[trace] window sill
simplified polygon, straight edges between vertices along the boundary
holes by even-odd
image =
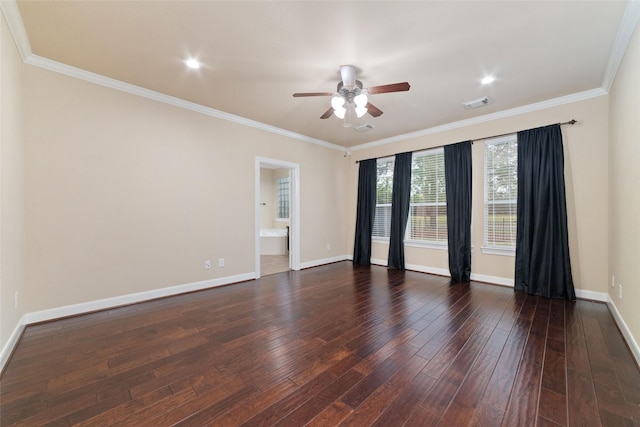
[[[389,238],[379,237],[372,237],[372,243],[376,243],[389,244]]]
[[[508,248],[510,249],[505,248],[485,247],[482,248],[482,253],[485,254],[491,255],[508,256],[515,256],[515,249],[513,248]]]
[[[440,243],[424,242],[412,240],[407,240],[404,242],[405,246],[409,247],[424,248],[440,250],[448,250],[448,246],[447,243]]]

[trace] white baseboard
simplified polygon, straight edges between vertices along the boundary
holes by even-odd
[[[472,273],[471,276],[471,280],[504,286],[513,287],[513,279]],[[408,270],[448,277],[451,277],[450,272],[448,269],[439,268],[427,266],[411,264],[406,264],[405,267]],[[371,263],[376,265],[387,266],[387,261],[380,259],[372,259]]]
[[[472,273],[470,279],[475,281],[514,288],[514,279],[502,277]],[[443,276],[450,277],[450,273],[448,269],[438,268],[420,265],[406,264],[406,269],[414,271]],[[606,293],[579,289],[575,289],[577,298],[603,302],[608,302],[608,294]],[[375,259],[371,258],[371,263],[376,265],[387,266],[387,261],[382,259]]]
[[[300,269],[305,269],[319,266],[332,263],[339,262],[351,259],[348,255],[340,255],[342,256],[337,256],[308,262],[300,263]]]
[[[24,323],[29,324],[52,320],[64,317],[77,315],[141,302],[215,287],[255,279],[255,273],[244,274],[208,280],[158,289],[115,297],[98,300],[55,308],[26,314]]]
[[[388,265],[388,261],[387,260],[377,259],[371,258],[370,262],[375,265],[384,266],[386,267]]]
[[[137,303],[154,299],[176,295],[255,279],[255,272],[180,285],[137,293],[44,310],[23,315],[10,337],[0,353],[0,372],[2,372],[21,336],[26,325],[101,310]],[[577,298],[606,302],[614,318],[633,354],[638,364],[640,364],[640,348],[626,325],[613,301],[607,293],[576,289]],[[513,279],[472,273],[471,280],[499,285],[513,287]],[[344,255],[302,263],[299,268],[304,269],[352,259],[351,255]],[[446,269],[418,265],[407,264],[406,269],[415,271],[449,277],[451,273]],[[371,263],[376,265],[387,266],[387,261],[380,259],[372,259]]]
[[[631,350],[637,364],[640,365],[640,348],[611,298],[608,293],[579,289],[575,289],[576,297],[582,299],[590,300],[600,302],[605,302],[609,308],[627,344]],[[510,287],[514,287],[512,278],[504,278],[471,273],[471,280]],[[435,274],[450,277],[450,272],[444,269],[415,265],[406,264],[407,269],[431,274]],[[378,265],[386,266],[388,261],[379,259],[372,259],[370,263]]]
[[[448,269],[444,269],[426,266],[410,264],[405,264],[405,268],[408,270],[437,275],[441,276],[450,277],[450,273]]]
[[[142,302],[154,299],[176,295],[255,279],[257,275],[253,272],[249,273],[191,283],[109,298],[33,312],[23,315],[11,336],[0,354],[0,373],[4,368],[23,331],[27,325],[96,311],[114,308],[120,306]]]
[[[7,363],[23,332],[25,328],[25,324],[24,320],[25,316],[22,316],[13,332],[4,346],[0,354],[0,373],[2,373],[6,364]]]
[[[637,343],[628,327],[624,321],[613,300],[607,293],[606,302],[608,307],[614,318],[614,319],[633,355],[637,364],[640,365],[640,348]]]
[[[576,297],[580,299],[590,300],[594,301],[603,302],[608,302],[608,295],[607,293],[585,290],[579,289],[575,289]]]
[[[471,280],[481,282],[513,288],[514,286],[514,278],[507,278],[495,276],[486,275],[471,273]]]

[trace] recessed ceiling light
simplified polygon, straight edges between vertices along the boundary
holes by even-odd
[[[492,83],[496,80],[496,77],[491,75],[487,76],[486,76],[481,80],[481,84],[486,85]]]
[[[192,69],[199,69],[201,66],[200,62],[194,58],[190,58],[184,61],[184,62],[186,66]]]

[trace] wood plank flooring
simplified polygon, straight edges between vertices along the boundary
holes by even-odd
[[[252,281],[27,327],[0,380],[0,426],[35,426],[39,425],[228,426],[431,426],[633,426],[640,420],[640,373],[605,304],[584,301],[571,302],[526,296],[507,288],[478,283],[453,284],[446,278],[413,272],[389,271],[381,267],[356,267],[344,262],[296,272],[284,272]]]

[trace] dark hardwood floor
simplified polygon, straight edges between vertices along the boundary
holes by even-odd
[[[447,278],[412,272],[389,271],[381,267],[356,267],[346,262],[301,271],[281,273],[253,281],[109,310],[27,327],[0,380],[0,425],[67,425],[202,426],[206,425],[351,426],[464,426],[468,425],[539,426],[636,426],[640,417],[640,373],[605,304],[586,301],[571,302],[526,296],[511,289],[479,283],[451,285]]]

